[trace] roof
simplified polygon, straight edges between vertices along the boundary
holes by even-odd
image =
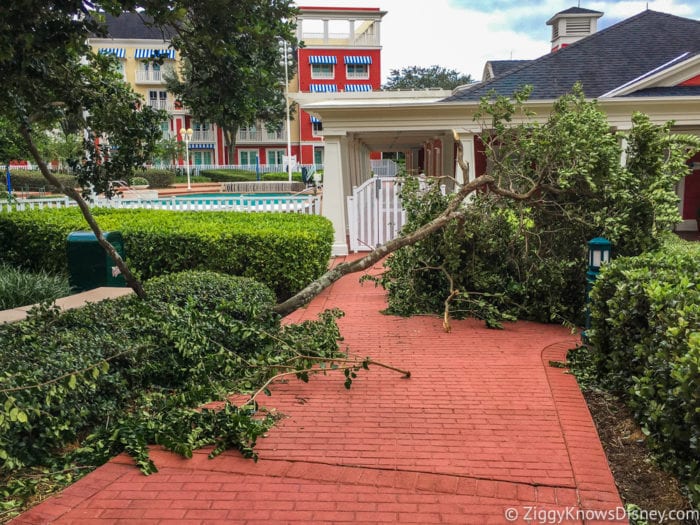
[[[175,32],[171,25],[161,28],[147,25],[152,23],[153,19],[145,14],[136,12],[123,13],[118,18],[108,14],[105,15],[108,37],[116,39],[140,39],[166,41],[170,40],[174,36]]]
[[[442,102],[479,100],[494,90],[497,94],[507,96],[526,85],[531,85],[533,89],[530,99],[555,99],[569,92],[576,82],[581,82],[586,96],[595,99],[676,59],[685,53],[689,56],[700,53],[700,21],[648,10],[575,42],[562,49],[526,63],[488,81],[459,90]]]
[[[532,62],[532,60],[493,60],[489,61],[494,77],[499,76],[508,72],[518,67],[526,64]]]
[[[584,14],[597,15],[603,15],[603,13],[599,11],[592,10],[579,7],[572,7],[565,10],[558,12],[554,17],[560,15],[579,14],[586,15]]]

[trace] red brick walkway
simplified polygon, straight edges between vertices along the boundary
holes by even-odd
[[[411,379],[378,367],[361,373],[347,392],[340,374],[313,377],[307,385],[295,380],[275,385],[265,404],[287,415],[258,445],[261,460],[256,464],[231,451],[211,461],[203,450],[189,460],[159,450],[152,453],[160,472],[148,477],[141,475],[127,456],[120,456],[56,496],[19,517],[12,523],[181,523],[186,524],[233,523],[508,523],[504,510],[514,508],[520,522],[601,523],[590,510],[614,512],[621,504],[587,407],[573,377],[561,369],[548,366],[549,360],[561,360],[577,340],[561,327],[522,322],[507,325],[505,330],[489,330],[475,320],[455,321],[451,334],[444,333],[439,318],[424,316],[407,319],[381,315],[378,311],[386,306],[383,290],[370,284],[360,286],[356,275],[344,278],[316,298],[309,307],[291,314],[292,322],[312,318],[324,308],[338,306],[347,313],[339,322],[351,354],[373,358],[412,371]]]

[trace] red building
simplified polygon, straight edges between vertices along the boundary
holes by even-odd
[[[289,91],[293,93],[378,91],[381,87],[381,56],[380,23],[386,13],[377,8],[311,7],[301,7],[297,20],[297,39],[304,44],[297,51],[297,70],[290,80]],[[267,132],[263,123],[258,123],[248,129],[240,131],[237,137],[236,158],[232,163],[241,164],[254,164],[256,155],[259,164],[282,164],[282,156],[286,154],[286,128],[273,135]],[[291,123],[291,153],[301,165],[324,165],[322,123],[302,110],[295,108]]]

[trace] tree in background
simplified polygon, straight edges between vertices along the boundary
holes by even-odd
[[[438,88],[448,90],[452,90],[461,85],[468,84],[474,82],[470,74],[463,74],[455,70],[445,68],[438,65],[427,67],[413,66],[400,69],[392,69],[390,76],[387,82],[383,87],[384,90],[404,90],[419,89]]]
[[[141,284],[131,273],[112,245],[105,239],[80,191],[63,185],[49,170],[46,159],[39,150],[45,129],[82,129],[86,139],[83,145],[88,152],[85,158],[72,159],[84,191],[94,188],[98,191],[109,191],[109,180],[123,178],[148,158],[164,115],[147,108],[140,108],[140,97],[127,86],[116,72],[114,58],[96,55],[86,43],[90,35],[105,35],[105,27],[92,2],[85,0],[27,0],[23,2],[4,2],[0,7],[0,76],[3,80],[3,88],[0,92],[0,114],[22,138],[23,145],[49,183],[60,191],[76,201],[98,241],[114,260],[130,286],[140,295],[144,294]],[[137,4],[153,9],[162,20],[171,22],[177,11],[166,1],[146,0]],[[111,15],[136,7],[136,1],[103,0],[99,6]],[[104,145],[108,135],[109,147]]]
[[[261,120],[272,126],[278,126],[285,117],[284,84],[284,66],[280,62],[279,41],[284,40],[293,46],[297,44],[292,19],[297,11],[292,5],[292,0],[182,0],[181,4],[187,11],[182,23],[176,26],[177,34],[171,43],[182,54],[182,66],[179,75],[172,75],[167,79],[169,88],[185,105],[196,119],[214,123],[223,130],[229,153],[229,158],[233,158],[236,133],[240,127]]]

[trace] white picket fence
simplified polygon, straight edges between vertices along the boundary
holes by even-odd
[[[402,206],[399,196],[401,179],[375,176],[358,187],[354,187],[352,196],[347,197],[347,203],[349,226],[350,248],[352,252],[369,251],[397,237],[406,220],[406,213]]]
[[[158,209],[178,211],[225,211],[298,213],[310,215],[321,215],[321,199],[320,195],[274,196],[242,196],[188,197],[148,199],[116,198],[112,199],[98,198],[90,205],[97,207],[128,209]],[[75,202],[66,197],[65,198],[19,199],[11,202],[5,201],[0,201],[0,213],[17,212],[48,208],[64,208],[76,206]]]

